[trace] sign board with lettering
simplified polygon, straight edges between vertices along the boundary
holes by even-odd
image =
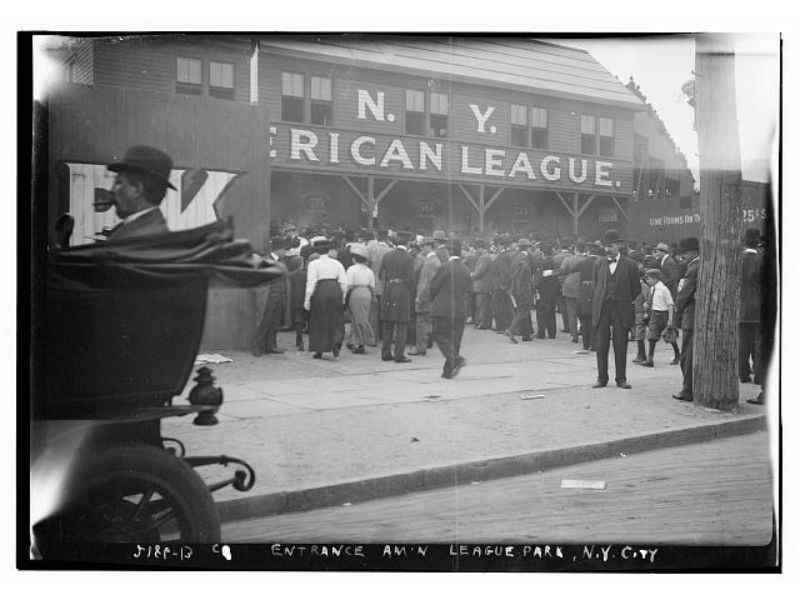
[[[477,143],[472,139],[408,135],[399,135],[372,126],[396,122],[397,116],[387,110],[387,99],[382,91],[373,88],[354,90],[353,123],[364,123],[364,129],[333,128],[302,123],[276,122],[270,127],[268,137],[270,159],[273,166],[388,177],[400,177],[482,183],[498,186],[533,187],[543,189],[558,189],[629,196],[632,192],[632,162],[624,159],[557,152],[548,150]],[[495,107],[469,102],[469,126],[477,133],[496,133],[497,127],[491,122],[497,118]]]

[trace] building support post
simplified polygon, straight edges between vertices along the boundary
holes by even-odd
[[[483,233],[485,229],[485,216],[487,211],[505,189],[504,187],[498,188],[487,201],[486,198],[486,187],[483,183],[479,185],[479,192],[477,198],[473,197],[463,184],[456,184],[465,197],[478,214],[479,232]]]

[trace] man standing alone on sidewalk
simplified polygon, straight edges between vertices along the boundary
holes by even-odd
[[[604,236],[604,244],[608,260],[601,260],[596,263],[593,277],[594,291],[592,306],[592,319],[596,334],[596,341],[598,377],[593,387],[597,388],[606,387],[608,380],[608,360],[609,350],[612,339],[615,357],[615,378],[618,388],[631,389],[626,377],[627,346],[629,331],[634,323],[634,313],[633,300],[640,292],[640,283],[637,265],[630,259],[621,254],[622,241],[616,230],[608,230]]]
[[[680,364],[683,375],[683,386],[680,392],[672,396],[676,399],[689,402],[693,401],[693,340],[695,301],[699,268],[699,240],[694,237],[681,239],[679,248],[687,264],[686,272],[684,278],[679,282],[676,303],[676,320],[680,325],[682,332],[682,340]]]
[[[465,299],[471,288],[472,284],[469,271],[460,259],[460,246],[458,242],[452,242],[452,256],[447,257],[447,253],[443,254],[443,263],[430,285],[430,290],[433,301],[432,308],[433,336],[436,343],[445,358],[442,377],[451,380],[466,363],[465,359],[460,355],[460,351],[465,322]]]

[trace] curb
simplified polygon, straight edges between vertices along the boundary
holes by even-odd
[[[418,470],[300,490],[272,493],[232,500],[217,502],[221,522],[243,520],[340,505],[346,502],[353,503],[468,483],[521,475],[613,457],[623,452],[627,454],[715,440],[721,438],[753,433],[767,428],[766,414],[724,422],[643,434],[615,440],[584,445],[536,451],[527,453]]]

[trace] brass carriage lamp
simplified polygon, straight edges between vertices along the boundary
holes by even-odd
[[[218,424],[218,419],[214,416],[223,400],[223,393],[222,389],[212,385],[216,378],[213,376],[210,368],[204,366],[197,369],[197,376],[192,380],[198,383],[191,390],[189,394],[189,402],[193,405],[201,405],[213,407],[200,411],[198,415],[193,422],[196,425],[200,425],[204,426]]]

